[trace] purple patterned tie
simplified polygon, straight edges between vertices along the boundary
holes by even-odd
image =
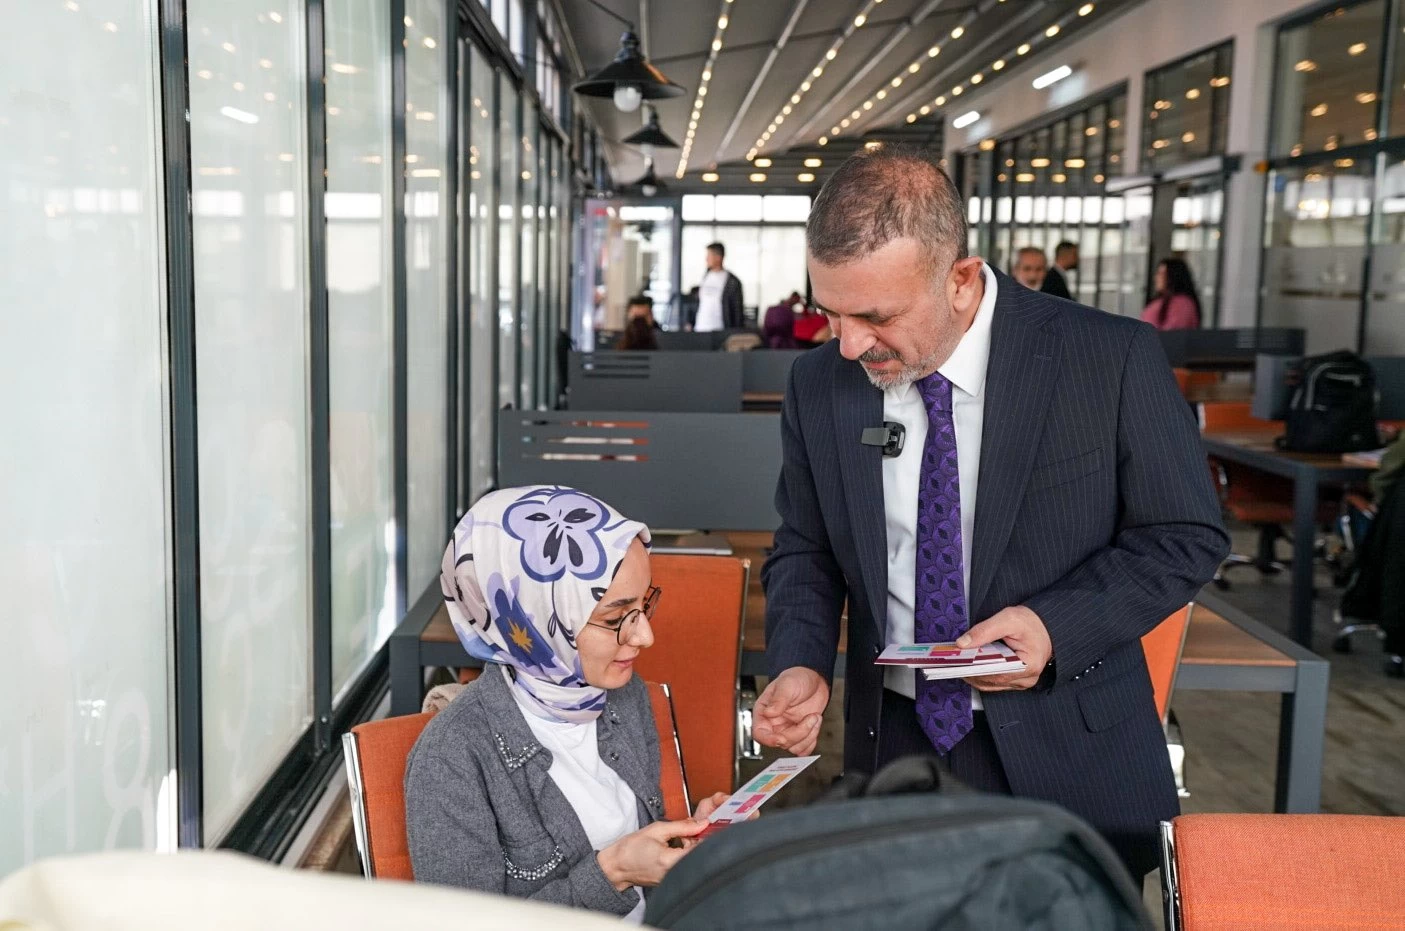
[[[929,425],[922,455],[918,507],[914,624],[916,642],[952,642],[969,628],[963,572],[962,539],[957,445],[952,412],[952,384],[937,372],[915,383],[927,409]],[[948,753],[972,728],[972,710],[969,685],[962,679],[929,681],[917,670],[916,709],[921,728],[941,754]]]

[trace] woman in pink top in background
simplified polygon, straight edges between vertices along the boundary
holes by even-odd
[[[1178,258],[1163,259],[1156,269],[1154,281],[1156,296],[1144,309],[1140,319],[1151,324],[1160,330],[1198,329],[1201,324],[1201,309],[1191,273],[1186,263]]]

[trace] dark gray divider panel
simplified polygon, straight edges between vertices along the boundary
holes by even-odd
[[[625,352],[571,353],[567,407],[571,410],[619,410],[735,413],[741,410],[743,353],[658,353]]]
[[[1405,357],[1399,356],[1382,357],[1378,356],[1365,359],[1374,371],[1379,393],[1379,402],[1378,417],[1387,420],[1405,420]]]
[[[768,393],[781,394],[786,390],[790,369],[795,360],[803,354],[804,350],[755,350],[749,352],[733,354],[743,356],[742,377],[742,391],[746,393]]]
[[[1197,365],[1237,362],[1251,369],[1257,354],[1286,355],[1303,355],[1305,342],[1305,330],[1298,328],[1243,328],[1164,331],[1159,334],[1171,365],[1179,367],[1193,367]]]
[[[781,455],[780,426],[778,414],[742,414],[573,411],[540,412],[500,411],[498,476],[502,487],[545,483],[574,487],[601,498],[629,517],[646,522],[655,530],[734,530],[775,531],[780,521],[773,502]]]
[[[709,352],[719,350],[728,334],[724,331],[693,332],[660,331],[655,334],[660,350],[676,352]]]

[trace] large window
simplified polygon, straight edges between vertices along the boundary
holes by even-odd
[[[464,510],[492,486],[495,469],[495,411],[498,406],[497,380],[494,368],[498,306],[494,288],[498,239],[496,235],[497,204],[494,181],[498,160],[497,127],[494,108],[496,78],[492,67],[477,46],[466,41],[461,43],[461,69],[466,81],[462,94],[465,162],[464,209],[461,235],[465,286],[468,351],[462,355],[468,367],[460,376],[466,386],[469,475],[468,496],[459,503]]]
[[[1405,139],[1402,110],[1401,9],[1389,9],[1385,0],[1368,0],[1339,6],[1285,25],[1279,32],[1274,104],[1273,153],[1268,188],[1261,320],[1264,325],[1305,327],[1309,353],[1346,347],[1369,355],[1405,353],[1405,290],[1400,286],[1402,183],[1400,148]],[[1396,73],[1388,87],[1382,78],[1392,60]],[[1387,14],[1398,23],[1388,34],[1384,27]],[[1393,102],[1388,113],[1379,104],[1388,97]]]
[[[169,847],[173,786],[168,704],[169,632],[164,363],[159,108],[154,52],[159,32],[144,1],[116,0],[105,4],[20,4],[11,8],[6,28],[23,41],[8,42],[0,107],[3,223],[0,275],[7,296],[0,317],[0,382],[4,389],[0,571],[5,597],[4,698],[0,708],[0,877],[39,857],[107,847]]]
[[[518,374],[519,320],[519,264],[520,252],[518,238],[521,185],[520,93],[506,76],[498,73],[498,147],[500,160],[497,173],[498,261],[497,297],[498,305],[498,406],[516,407],[520,405]]]
[[[1172,166],[1224,153],[1228,119],[1233,42],[1227,42],[1217,47],[1147,73],[1143,111],[1142,169],[1148,172],[1163,170]]]
[[[1386,0],[1370,0],[1352,5],[1345,4],[1313,19],[1283,29],[1279,34],[1277,72],[1274,96],[1273,154],[1290,156],[1329,151],[1377,139],[1381,73],[1383,22],[1386,11]]]
[[[1122,153],[1125,143],[1125,92],[1095,101],[1052,122],[999,140],[988,140],[963,155],[959,180],[967,203],[968,220],[975,228],[970,240],[997,267],[1008,270],[1019,248],[1041,248],[1052,263],[1056,246],[1064,240],[1079,245],[1079,265],[1065,274],[1076,300],[1115,312],[1127,312],[1132,300],[1124,297],[1124,198],[1105,192],[1106,179],[1122,174]]]
[[[16,7],[0,102],[4,313],[0,313],[0,365],[6,397],[0,574],[6,595],[6,701],[0,703],[0,876],[41,857],[104,849],[223,845],[267,858],[282,856],[340,763],[340,736],[371,713],[386,683],[386,637],[397,624],[423,625],[442,604],[436,577],[454,502],[464,508],[492,484],[499,399],[538,401],[552,382],[544,371],[553,300],[564,300],[566,219],[574,166],[551,121],[510,62],[459,45],[460,9],[444,0],[405,0],[403,10],[372,0],[327,0],[317,17],[300,0],[48,0]],[[523,50],[534,44],[536,3],[499,3]],[[407,468],[395,467],[396,440],[409,444]]]
[[[407,443],[412,453],[408,458],[408,591],[414,595],[436,580],[449,529],[446,525],[447,437],[447,307],[447,224],[453,208],[448,184],[447,119],[448,90],[445,63],[446,25],[443,0],[406,0],[406,83],[407,93],[405,205],[406,224],[405,261],[407,329]]]
[[[307,277],[304,41],[297,2],[190,0],[188,14],[199,460],[205,834],[211,841],[222,836],[306,726],[311,712],[309,631],[311,615]]]
[[[726,246],[725,267],[739,278],[748,315],[761,316],[765,308],[783,300],[793,291],[805,295],[807,280],[804,225],[809,213],[809,195],[684,195],[682,207],[683,224],[681,269],[684,292],[700,284],[706,269],[706,246],[714,240]]]
[[[392,390],[393,312],[390,236],[392,202],[390,59],[383,52],[389,46],[390,24],[387,8],[376,0],[339,0],[326,6],[327,50],[327,271],[331,432],[332,595],[334,692],[340,692],[384,641],[395,622]]]

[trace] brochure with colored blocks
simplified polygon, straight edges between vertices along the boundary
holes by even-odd
[[[951,643],[909,644],[896,644],[887,646],[875,661],[879,665],[894,665],[919,667],[928,680],[988,675],[1024,671],[1027,667],[1010,648],[998,641],[980,648],[962,649]]]
[[[712,822],[700,837],[731,823],[745,821],[784,786],[818,759],[818,755],[794,757],[777,760],[755,776],[710,814],[708,821]]]

